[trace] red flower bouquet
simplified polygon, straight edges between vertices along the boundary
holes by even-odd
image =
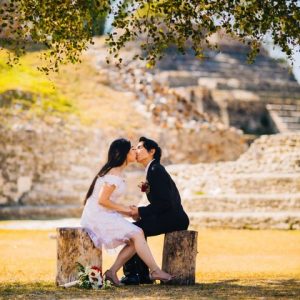
[[[84,266],[77,262],[78,274],[79,279],[62,285],[61,286],[66,288],[74,286],[77,286],[81,288],[88,289],[94,289],[107,288],[108,286],[107,282],[104,282],[103,279],[101,268],[100,268],[96,266],[88,266],[84,267]]]

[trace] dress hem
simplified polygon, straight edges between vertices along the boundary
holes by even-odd
[[[113,239],[109,242],[105,242],[102,238],[97,237],[95,233],[90,229],[86,228],[83,229],[87,232],[96,248],[100,248],[104,247],[106,251],[115,249],[121,247],[119,246],[127,245],[130,240],[133,236],[135,234],[139,231],[142,231],[142,229],[138,228],[138,230],[134,230],[128,233],[122,238],[117,238]]]

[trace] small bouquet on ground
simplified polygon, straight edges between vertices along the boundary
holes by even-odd
[[[148,182],[149,181],[144,181],[146,182],[142,182],[137,186],[140,188],[141,192],[145,192],[147,195],[150,191],[150,186]]]
[[[102,269],[96,266],[89,266],[85,267],[77,261],[78,275],[79,279],[62,285],[61,286],[66,288],[71,287],[76,285],[81,288],[88,289],[94,289],[107,288],[109,284],[103,281]]]
[[[90,266],[84,267],[79,263],[77,261],[79,280],[78,279],[79,283],[78,282],[79,287],[87,289],[93,288],[91,289],[97,289],[102,288],[103,284],[103,278],[101,269],[96,266],[88,267]]]

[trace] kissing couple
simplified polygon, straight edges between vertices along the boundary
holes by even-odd
[[[104,274],[104,279],[118,286],[123,285],[153,283],[156,279],[165,282],[170,280],[177,274],[169,274],[163,271],[155,261],[146,240],[147,237],[187,229],[189,224],[189,219],[182,206],[179,192],[173,180],[164,167],[160,164],[161,154],[161,149],[156,142],[145,137],[141,137],[137,145],[132,146],[130,141],[122,138],[113,141],[109,148],[107,161],[95,177],[86,195],[81,221],[81,226],[86,229],[95,246],[100,248],[113,249],[122,245],[124,246],[111,267]],[[124,170],[130,163],[137,162],[145,167],[146,179],[141,188],[146,193],[149,205],[140,207],[123,205],[122,201],[126,188],[126,183],[124,177]],[[123,266],[124,276],[120,281],[117,276],[117,272]],[[124,218],[131,216],[136,222],[132,223]]]

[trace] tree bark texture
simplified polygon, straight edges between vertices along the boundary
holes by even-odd
[[[173,285],[191,285],[195,284],[196,257],[197,253],[197,238],[198,232],[194,231],[176,231],[169,233],[165,234],[164,242],[163,255],[162,269],[167,272],[177,277],[167,283]]]
[[[92,241],[86,231],[82,228],[57,228],[57,265],[56,284],[59,285],[67,283],[78,279],[78,273],[76,263],[77,262],[81,263],[84,267],[89,266],[96,266],[102,268],[102,250],[95,247]]]

